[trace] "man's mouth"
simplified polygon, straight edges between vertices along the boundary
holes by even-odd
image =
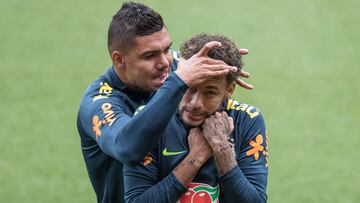
[[[201,120],[206,117],[206,114],[204,113],[193,111],[189,110],[185,110],[186,113],[188,117],[192,120]]]
[[[166,78],[167,80],[168,74],[169,73],[164,73],[154,78],[155,81],[160,82],[165,82]]]

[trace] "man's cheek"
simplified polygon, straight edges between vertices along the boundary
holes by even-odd
[[[213,102],[209,102],[208,104],[209,104],[206,109],[207,109],[208,113],[208,116],[213,115],[217,112],[219,112],[221,108],[221,102],[217,101]]]

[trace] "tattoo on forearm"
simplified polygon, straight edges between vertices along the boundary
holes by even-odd
[[[226,173],[236,166],[236,164],[237,164],[233,153],[231,149],[232,148],[227,148],[220,153],[215,154],[215,157],[216,167],[219,175],[222,175]]]
[[[225,151],[230,149],[231,150],[230,146],[227,142],[223,142],[218,144],[217,144],[216,148],[216,152],[213,153],[217,154],[215,153],[221,153]]]
[[[191,159],[189,160],[188,161],[188,162],[190,166],[194,166],[196,161],[197,160]]]
[[[186,187],[186,185],[188,185],[196,175],[198,170],[200,167],[196,165],[196,159],[189,159],[181,161],[177,167],[175,167],[174,172],[175,177]]]

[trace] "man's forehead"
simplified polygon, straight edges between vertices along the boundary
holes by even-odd
[[[161,49],[167,48],[171,43],[171,39],[165,27],[161,31],[154,33],[150,35],[143,36],[139,36],[135,38],[134,43],[138,51],[139,50],[144,51],[144,52],[152,50]]]
[[[199,85],[201,86],[209,88],[212,87],[225,88],[227,84],[226,77],[224,76],[215,76],[217,77],[212,77],[206,80],[202,83]]]

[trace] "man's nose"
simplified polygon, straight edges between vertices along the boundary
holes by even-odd
[[[161,56],[159,58],[158,63],[156,67],[160,70],[168,68],[170,65],[171,58],[170,60],[169,57],[168,58],[167,54],[161,54]]]
[[[191,105],[195,108],[200,108],[204,105],[203,104],[202,98],[199,92],[197,92],[193,94],[190,101]]]

